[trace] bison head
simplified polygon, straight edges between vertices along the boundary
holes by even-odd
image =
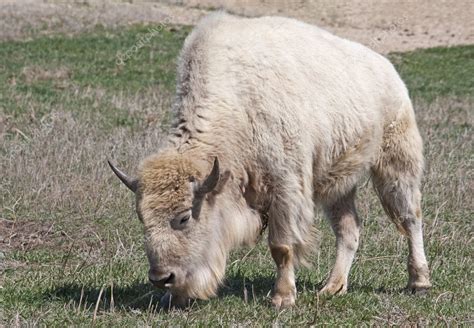
[[[145,240],[145,247],[150,266],[149,279],[155,286],[168,289],[168,293],[162,298],[162,304],[184,305],[190,298],[206,299],[215,294],[218,286],[224,275],[226,258],[229,249],[237,244],[248,243],[254,240],[260,226],[260,221],[254,211],[246,209],[240,198],[229,199],[221,194],[230,176],[228,172],[221,174],[218,161],[215,157],[211,168],[208,163],[192,161],[177,155],[170,156],[160,155],[151,157],[143,162],[139,170],[138,179],[132,179],[110,163],[111,168],[124,184],[136,194],[136,207],[138,215],[144,226]],[[232,194],[232,190],[227,190],[226,194]]]

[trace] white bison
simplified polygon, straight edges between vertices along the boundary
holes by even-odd
[[[182,305],[192,298],[206,299],[214,295],[224,275],[227,256],[230,250],[240,245],[253,243],[268,219],[268,241],[277,272],[272,301],[276,307],[294,305],[296,297],[294,271],[313,247],[313,224],[316,204],[325,209],[337,239],[337,253],[334,266],[321,293],[337,294],[346,292],[350,267],[359,243],[360,222],[354,204],[357,182],[370,170],[374,186],[388,215],[408,241],[408,288],[415,291],[430,287],[429,272],[423,246],[420,183],[423,167],[422,143],[406,87],[388,60],[362,45],[338,37],[316,27],[291,19],[277,17],[241,18],[218,12],[205,18],[186,39],[179,58],[177,93],[173,111],[175,123],[170,133],[168,145],[142,162],[137,179],[131,178],[112,165],[114,172],[135,194],[138,215],[144,226],[146,251],[150,265],[149,279],[154,285],[169,289],[161,301],[165,304]]]

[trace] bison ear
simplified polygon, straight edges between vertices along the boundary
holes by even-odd
[[[200,195],[204,195],[214,190],[214,189],[217,185],[219,181],[220,170],[219,169],[219,162],[217,157],[215,157],[213,167],[210,173],[202,183],[199,188],[198,192]]]
[[[137,191],[138,187],[138,181],[135,179],[131,178],[115,166],[108,160],[109,165],[112,170],[116,175],[131,191],[135,193]]]

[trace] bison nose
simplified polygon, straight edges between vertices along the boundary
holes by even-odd
[[[149,281],[155,286],[161,288],[168,287],[174,283],[175,281],[175,274],[173,273],[169,273],[157,276],[150,274],[149,275]]]

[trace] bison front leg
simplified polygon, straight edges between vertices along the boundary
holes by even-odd
[[[296,291],[293,258],[293,251],[291,247],[286,245],[272,245],[270,242],[270,248],[272,256],[277,266],[277,276],[273,292],[272,303],[276,308],[293,306],[295,304],[296,296]]]
[[[309,161],[306,165],[299,169],[309,175],[305,177],[301,177],[289,174],[285,170],[285,174],[277,175],[281,180],[277,180],[279,185],[278,194],[273,195],[273,201],[268,213],[268,238],[270,250],[277,267],[277,273],[273,293],[272,303],[277,308],[295,305],[296,297],[295,270],[296,266],[305,262],[305,257],[310,253],[310,249],[313,245],[315,235],[312,224],[314,219],[314,208],[311,170],[313,161]]]
[[[324,287],[320,290],[320,294],[343,294],[347,291],[348,285],[348,276],[359,242],[360,223],[356,212],[354,203],[355,189],[348,194],[330,205],[326,205],[325,208],[333,230],[336,236],[336,260],[327,282]]]

